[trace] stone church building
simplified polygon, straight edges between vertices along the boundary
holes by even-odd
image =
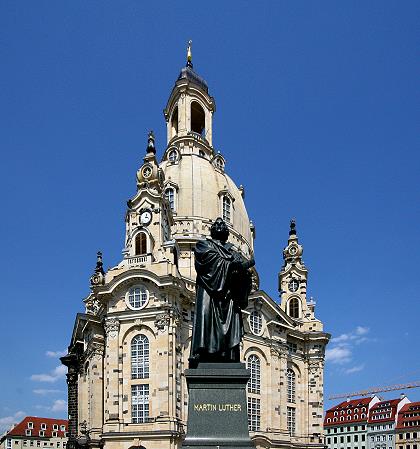
[[[170,94],[164,113],[167,129],[167,146],[159,162],[151,132],[143,162],[136,172],[137,191],[127,203],[125,243],[121,261],[107,272],[103,271],[102,256],[99,252],[96,268],[90,280],[91,292],[84,300],[85,312],[77,314],[67,355],[61,359],[68,369],[69,448],[86,447],[112,449],[180,449],[186,431],[188,395],[184,374],[188,365],[194,310],[195,291],[194,248],[197,241],[209,236],[211,223],[220,216],[229,224],[230,240],[248,259],[253,255],[255,230],[245,207],[243,187],[235,184],[229,176],[223,155],[214,149],[212,141],[212,120],[216,107],[206,82],[194,71],[190,55]],[[273,299],[260,289],[257,270],[253,267],[253,288],[247,309],[243,311],[246,334],[241,349],[241,357],[252,374],[247,387],[250,435],[258,448],[323,448],[323,384],[324,354],[329,335],[323,332],[323,325],[315,316],[315,303],[306,297],[308,271],[302,260],[303,247],[298,241],[295,224],[292,220],[289,232],[285,229],[283,265],[278,276],[281,301]]]

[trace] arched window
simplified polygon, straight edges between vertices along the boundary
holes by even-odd
[[[358,419],[358,415],[354,415],[354,419],[357,420]]]
[[[171,121],[171,138],[175,137],[178,133],[178,107],[176,107],[173,112],[172,114]]]
[[[247,367],[250,371],[251,375],[250,379],[248,383],[248,392],[251,393],[260,394],[261,378],[261,365],[259,357],[253,354],[248,357],[247,362]]]
[[[300,306],[299,299],[297,298],[292,298],[289,302],[289,315],[293,318],[299,318],[300,314]]]
[[[347,420],[350,421],[351,420],[351,416],[347,416]]]
[[[205,113],[203,109],[200,104],[195,101],[191,103],[191,131],[197,133],[203,137],[205,137]]]
[[[165,197],[168,202],[171,209],[173,212],[175,209],[175,189],[171,187],[168,187],[165,191]]]
[[[139,334],[134,337],[131,342],[131,379],[142,379],[149,378],[149,341],[147,337],[143,334]]]
[[[261,313],[255,310],[251,312],[249,320],[250,326],[252,332],[257,335],[261,334],[262,328],[262,317]]]
[[[289,368],[288,370],[287,368],[287,384],[288,402],[295,403],[296,384],[295,381],[296,376],[293,370]]]
[[[226,195],[224,195],[222,201],[222,208],[223,220],[229,223],[231,222],[231,202],[230,198]]]
[[[178,159],[178,154],[177,150],[173,149],[169,151],[168,156],[168,160],[173,163],[175,163]]]
[[[135,255],[142,255],[147,254],[147,237],[145,233],[144,232],[140,232],[136,235],[135,240]]]

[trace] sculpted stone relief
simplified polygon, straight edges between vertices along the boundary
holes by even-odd
[[[109,339],[113,339],[117,336],[120,326],[119,320],[117,318],[109,317],[110,318],[105,318],[104,329],[105,327],[105,332],[107,336]]]

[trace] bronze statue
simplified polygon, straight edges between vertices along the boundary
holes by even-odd
[[[247,260],[236,250],[232,244],[227,242],[229,231],[227,225],[221,218],[217,218],[211,227],[211,237],[198,242],[195,248],[195,266],[197,274],[196,283],[196,300],[190,361],[190,368],[196,368],[199,362],[239,362],[240,354],[239,346],[244,333],[241,309],[245,308],[248,303],[248,296],[251,290],[251,275],[249,268],[255,265],[254,259]]]

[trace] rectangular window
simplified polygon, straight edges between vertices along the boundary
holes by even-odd
[[[57,437],[57,432],[55,431],[53,432],[52,433],[52,437]]]
[[[46,430],[46,424],[45,423],[41,423],[41,428],[42,430]]]
[[[10,449],[12,446],[12,441],[11,439],[7,439],[6,445],[7,449]]]
[[[357,442],[358,442],[358,435],[356,435],[358,434],[354,435],[354,441]]]
[[[351,438],[348,434],[347,438],[347,442],[351,442]]]
[[[341,436],[340,439],[340,443],[344,443],[344,436]]]
[[[295,343],[289,342],[287,343],[288,351],[291,353],[296,353],[297,351],[297,344]]]
[[[131,399],[132,423],[142,423],[146,422],[149,416],[149,384],[142,384],[140,385],[132,385],[131,390]]]
[[[28,429],[33,429],[33,422],[28,422]]]
[[[61,431],[65,431],[66,429],[65,425],[61,425],[60,428]]]
[[[401,432],[399,435],[399,439],[403,439],[403,435]]]
[[[34,441],[32,440],[30,440],[30,446],[34,447],[32,446],[34,446]]]
[[[296,411],[294,407],[287,407],[287,426],[290,436],[294,436],[296,432]]]
[[[256,431],[260,430],[260,420],[261,412],[260,399],[258,398],[252,397],[248,397],[247,403],[248,407],[248,422],[249,430],[252,431]]]
[[[331,444],[331,438],[327,438],[327,444]]]
[[[364,434],[362,434],[361,439],[363,441],[365,441],[366,437],[366,435]]]
[[[334,442],[336,445],[337,441],[337,437],[334,437]]]
[[[391,434],[389,434],[388,437],[389,440],[392,440],[393,439],[393,435]]]
[[[57,424],[53,424],[53,430],[58,430],[58,425]]]
[[[358,430],[358,426],[356,426],[358,425],[354,426],[354,430],[357,431]]]
[[[23,446],[27,446],[27,440],[24,440],[23,442]]]
[[[31,436],[32,434],[32,430],[29,429],[25,429],[25,435],[27,436]]]
[[[39,431],[39,436],[42,437],[46,436],[45,435],[45,432],[42,430]]]
[[[40,447],[41,445],[39,439],[37,442],[37,447]]]
[[[410,439],[410,433],[406,433],[406,439]]]

